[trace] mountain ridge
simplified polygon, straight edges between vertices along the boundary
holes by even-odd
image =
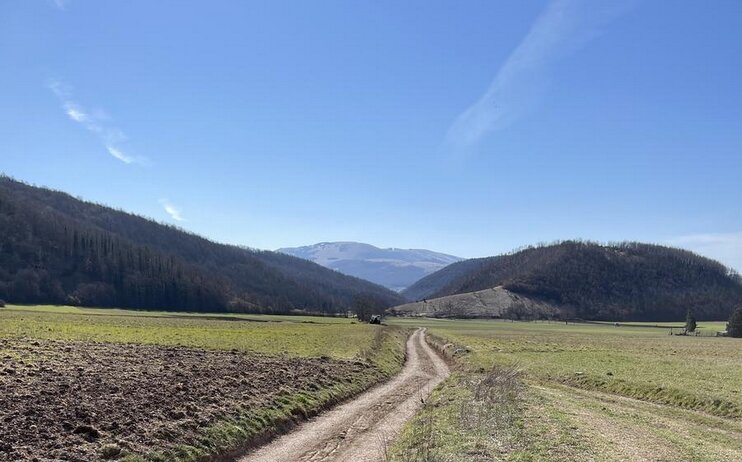
[[[380,248],[369,244],[350,241],[337,241],[333,242],[322,242],[307,246],[282,248],[276,251],[309,260],[345,274],[365,279],[399,292],[421,278],[457,261],[461,261],[461,258],[446,254],[425,249]]]

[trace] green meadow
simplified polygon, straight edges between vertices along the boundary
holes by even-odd
[[[724,329],[724,323],[700,323],[701,336],[670,336],[672,324],[655,327],[655,323],[606,324],[569,324],[553,322],[514,322],[485,320],[396,319],[391,322],[399,326],[425,325],[431,338],[451,357],[456,371],[434,394],[429,405],[408,428],[396,448],[396,460],[418,460],[414,454],[424,453],[431,460],[742,460],[742,340],[713,337],[713,332]],[[510,396],[509,402],[487,397],[487,385],[501,396]],[[473,424],[469,416],[477,414],[477,409],[489,409]],[[507,409],[497,422],[489,417]]]
[[[169,312],[145,312],[115,309],[82,308],[63,306],[10,306],[0,310],[0,337],[85,341],[150,344],[227,350],[309,357],[324,355],[339,359],[352,359],[370,348],[379,327],[365,324],[359,324],[345,318],[297,316],[177,313]]]

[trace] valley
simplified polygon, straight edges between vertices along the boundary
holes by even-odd
[[[0,0],[0,406],[0,462],[742,462],[742,90],[742,0],[639,1],[635,0],[363,1],[170,1]]]
[[[604,243],[576,240],[525,247],[503,255],[465,260],[425,250],[381,249],[349,241],[271,252],[222,244],[138,216],[2,177],[0,190],[0,461],[33,460],[164,462],[363,461],[367,462],[636,460],[641,461],[735,461],[742,457],[742,371],[740,361],[742,327],[725,324],[736,307],[742,306],[742,279],[733,269],[686,250],[640,242]],[[403,284],[370,276],[384,273],[401,282],[397,268],[413,269]]]

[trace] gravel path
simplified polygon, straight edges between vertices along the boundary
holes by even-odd
[[[387,383],[371,389],[354,400],[328,411],[301,425],[294,431],[240,458],[237,462],[273,462],[277,461],[316,462],[342,461],[365,462],[382,462],[385,458],[385,449],[397,437],[403,426],[419,409],[434,387],[448,376],[449,370],[446,364],[425,341],[424,329],[418,329],[407,341],[407,362],[401,373]]]

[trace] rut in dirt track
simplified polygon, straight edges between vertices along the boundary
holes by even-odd
[[[423,329],[417,329],[407,341],[407,361],[401,373],[388,382],[366,392],[350,402],[336,407],[301,425],[294,431],[240,458],[237,462],[319,462],[342,461],[365,462],[382,462],[385,457],[385,449],[399,434],[404,424],[415,414],[434,387],[448,376],[449,370],[446,364],[426,342]]]

